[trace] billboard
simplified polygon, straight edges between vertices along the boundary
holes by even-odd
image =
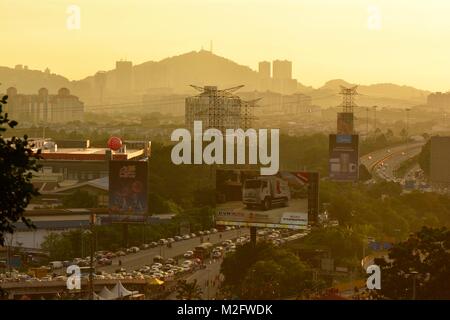
[[[432,184],[436,187],[449,187],[450,185],[450,137],[443,137],[435,136],[431,138],[430,163],[430,179]]]
[[[345,134],[349,135],[353,134],[354,122],[354,116],[352,112],[342,112],[337,114],[337,130],[338,134]]]
[[[343,135],[331,134],[329,137],[329,176],[330,180],[339,181],[357,181],[359,172],[359,135]]]
[[[310,220],[315,221],[318,210],[318,181],[319,175],[315,173],[281,171],[271,176],[262,176],[258,170],[220,170],[216,171],[216,207],[215,222],[219,225],[235,225],[251,227],[273,228],[306,229]]]
[[[111,214],[130,215],[143,215],[147,214],[148,210],[148,165],[147,161],[138,161],[123,160],[119,161],[109,161],[109,210]]]

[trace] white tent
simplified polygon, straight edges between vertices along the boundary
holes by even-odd
[[[119,281],[111,291],[112,295],[113,295],[114,299],[118,299],[132,295],[138,293],[138,291],[134,291],[134,292],[128,290],[124,287],[120,281]]]
[[[109,300],[107,299],[106,299],[100,295],[95,293],[94,294],[94,300]]]
[[[102,300],[114,300],[116,298],[114,294],[105,286],[105,288],[104,286],[100,292],[99,292],[98,296],[102,298]]]

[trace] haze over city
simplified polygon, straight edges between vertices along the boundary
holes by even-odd
[[[0,65],[12,67],[17,64],[27,65],[32,69],[42,70],[47,68],[72,80],[77,80],[93,74],[97,71],[113,69],[115,60],[128,59],[136,64],[150,60],[157,61],[168,57],[203,48],[209,51],[212,40],[213,52],[256,70],[258,61],[280,59],[287,59],[293,61],[293,76],[303,84],[318,87],[331,79],[341,78],[358,84],[389,83],[412,86],[431,91],[448,91],[450,79],[449,68],[450,46],[445,40],[450,30],[450,20],[446,19],[450,3],[438,0],[428,1],[358,1],[354,0],[338,1],[249,0],[245,1],[230,0],[204,1],[200,0],[110,1],[35,1],[27,0],[21,1],[5,0],[0,5],[0,9],[8,14],[3,15],[0,35],[5,44]],[[67,30],[66,22],[69,15],[66,11],[71,4],[80,6],[80,30]],[[375,26],[370,26],[370,18],[376,17]]]
[[[442,0],[43,0],[2,0],[0,4],[0,36],[2,40],[0,66],[0,307],[3,300],[109,300],[113,303],[98,309],[104,319],[107,311],[115,312],[116,300],[145,300],[123,309],[125,320],[141,314],[163,313],[161,319],[212,319],[226,315],[289,320],[311,306],[316,318],[329,309],[335,318],[342,305],[320,308],[309,300],[380,300],[375,311],[392,316],[379,308],[385,300],[450,300],[450,43],[450,2]],[[13,305],[11,315],[28,308],[36,314],[66,316],[47,303],[44,311]],[[344,315],[366,316],[369,308],[357,313],[354,302]]]

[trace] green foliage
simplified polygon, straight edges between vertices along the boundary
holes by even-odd
[[[360,155],[366,154],[373,151],[389,147],[398,144],[402,142],[399,138],[396,138],[391,131],[388,130],[385,135],[377,128],[377,133],[368,137],[364,140],[360,142]]]
[[[29,227],[33,226],[30,220],[26,219],[23,214],[32,197],[38,195],[38,191],[34,188],[31,182],[32,175],[32,171],[38,171],[39,167],[35,161],[39,157],[39,153],[34,153],[29,144],[26,135],[22,138],[13,137],[8,140],[4,139],[2,133],[7,130],[4,126],[14,128],[17,124],[17,122],[8,118],[8,114],[3,112],[3,107],[7,102],[7,95],[0,99],[0,199],[0,245],[4,245],[5,233],[14,233],[14,223],[20,220]]]
[[[98,206],[96,197],[90,194],[86,191],[80,190],[76,190],[75,192],[63,198],[63,207],[68,208],[94,208]]]
[[[450,230],[443,228],[436,229],[424,227],[422,230],[410,236],[406,241],[396,244],[389,252],[389,261],[382,259],[376,259],[375,264],[379,265],[381,269],[382,281],[381,289],[376,296],[379,298],[398,299],[411,299],[413,295],[414,278],[415,276],[416,295],[416,299],[450,299],[450,283],[449,279],[450,269]],[[417,272],[416,276],[410,272]]]
[[[303,245],[306,246],[327,248],[331,257],[332,257],[337,265],[351,267],[361,259],[363,254],[363,247],[364,243],[363,240],[365,236],[363,233],[354,230],[348,227],[340,227],[336,228],[326,228],[317,230],[304,238]]]
[[[81,257],[83,252],[86,257],[88,253],[87,249],[82,252],[82,247],[88,244],[87,240],[83,238],[83,230],[75,230],[61,234],[57,233],[51,233],[47,235],[44,241],[41,246],[42,249],[47,251],[50,255],[50,260],[70,260],[75,257]]]
[[[419,157],[419,155],[417,155],[401,163],[399,167],[396,169],[394,173],[395,177],[402,178],[406,175],[406,173],[416,165],[418,161]]]
[[[165,146],[161,144],[155,143],[152,146],[152,156],[149,162],[150,167],[149,180],[149,190],[154,190],[150,200],[156,200],[154,208],[152,201],[149,208],[154,212],[160,212],[167,213],[169,208],[175,208],[170,204],[163,204],[166,201],[176,205],[176,212],[180,211],[180,208],[188,209],[198,206],[202,201],[204,206],[212,202],[198,197],[205,195],[205,190],[214,190],[213,182],[214,172],[212,166],[200,165],[176,165],[171,162],[171,154],[172,146]],[[204,195],[194,196],[199,189]]]
[[[369,180],[372,179],[372,175],[369,171],[365,165],[361,164],[359,166],[359,181],[364,182]]]
[[[322,177],[327,174],[328,166],[328,136],[324,134],[315,134],[311,135],[307,135],[299,137],[292,137],[285,135],[280,135],[280,157],[281,167],[286,168],[289,170],[298,170],[319,171]]]
[[[162,224],[155,224],[147,225],[141,224],[129,225],[128,240],[130,246],[157,241],[162,238],[172,237],[179,234],[180,223],[188,223],[193,231],[204,230],[212,227],[212,218],[215,211],[208,207],[202,207],[183,211],[170,221]],[[42,245],[43,249],[48,251],[53,260],[67,260],[76,257],[80,257],[89,253],[89,238],[85,233],[87,231],[78,229],[60,233],[50,233],[45,239]],[[96,250],[110,250],[115,251],[124,247],[122,224],[114,224],[112,225],[95,226],[95,238]]]
[[[428,177],[430,173],[430,167],[431,147],[431,140],[428,140],[426,144],[424,145],[423,146],[421,151],[418,157],[418,161],[421,168]]]
[[[417,231],[424,225],[433,227],[442,226],[450,226],[450,198],[438,194],[414,192],[407,194],[402,194],[402,189],[399,184],[391,182],[382,182],[371,185],[343,183],[336,183],[328,181],[321,181],[320,198],[323,203],[329,203],[328,209],[331,219],[337,219],[341,225],[353,228],[365,225],[373,229],[372,233],[367,236],[396,240],[404,239],[409,233]]]
[[[258,242],[254,248],[250,243],[237,248],[236,252],[225,257],[221,267],[221,271],[225,278],[223,285],[231,294],[241,299],[274,299],[300,295],[305,289],[311,289],[313,285],[312,276],[307,266],[295,255],[289,251],[284,249],[276,248],[265,242]]]
[[[191,282],[187,282],[187,280],[182,280],[178,281],[177,288],[177,294],[176,298],[180,300],[198,300],[202,298],[202,290],[198,284],[196,279],[195,279]]]

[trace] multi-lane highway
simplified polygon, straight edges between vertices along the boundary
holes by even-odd
[[[374,177],[385,179],[394,179],[394,172],[401,164],[403,162],[419,154],[424,143],[420,142],[418,143],[410,143],[375,151],[365,155],[360,158],[360,162],[365,165]]]
[[[164,246],[143,250],[136,253],[132,253],[125,256],[119,257],[113,259],[112,265],[108,266],[100,267],[97,269],[110,273],[119,268],[119,258],[122,262],[121,267],[126,269],[127,271],[136,270],[146,265],[151,265],[155,256],[160,255],[165,259],[183,255],[187,250],[192,250],[201,243],[200,240],[200,236],[195,238],[172,243],[171,249],[164,245]],[[249,234],[248,229],[244,228],[237,229],[223,232],[221,232],[203,236],[203,240],[215,244],[217,244],[225,240],[232,239]]]

